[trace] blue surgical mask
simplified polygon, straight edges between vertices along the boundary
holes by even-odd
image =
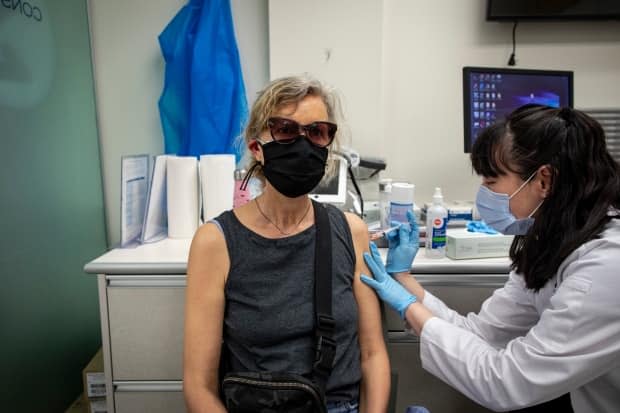
[[[487,187],[481,184],[476,199],[476,207],[481,218],[491,227],[505,235],[525,235],[534,222],[532,216],[539,208],[543,201],[529,214],[527,218],[518,219],[511,213],[509,203],[510,199],[516,195],[536,174],[535,172],[511,195],[493,192]]]

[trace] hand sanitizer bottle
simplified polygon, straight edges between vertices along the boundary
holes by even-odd
[[[441,258],[445,257],[446,251],[446,232],[448,217],[447,209],[443,205],[443,198],[440,187],[436,187],[433,197],[433,202],[430,208],[428,208],[426,216],[426,232],[425,255],[429,258]]]

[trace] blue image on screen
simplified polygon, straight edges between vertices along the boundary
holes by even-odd
[[[557,108],[560,107],[560,96],[554,93],[548,92],[543,92],[536,95],[524,96],[520,96],[516,97],[520,104],[520,105],[531,104],[539,104],[553,107]]]
[[[469,72],[469,90],[476,93],[469,93],[469,125],[471,146],[481,131],[495,122],[504,118],[515,109],[526,104],[540,104],[555,107],[571,106],[571,82],[569,76],[562,74],[503,73],[490,70],[486,72]]]

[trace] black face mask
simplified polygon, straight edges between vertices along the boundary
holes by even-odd
[[[263,173],[271,185],[279,192],[288,197],[293,198],[307,194],[318,185],[324,175],[328,152],[327,147],[319,147],[311,143],[305,137],[300,136],[291,144],[281,144],[274,141],[262,144],[264,158]]]

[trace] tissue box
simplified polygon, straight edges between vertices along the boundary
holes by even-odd
[[[464,228],[456,228],[447,230],[446,255],[452,259],[488,258],[497,257],[507,257],[509,254],[509,249],[514,237],[511,235],[477,233],[468,231]]]

